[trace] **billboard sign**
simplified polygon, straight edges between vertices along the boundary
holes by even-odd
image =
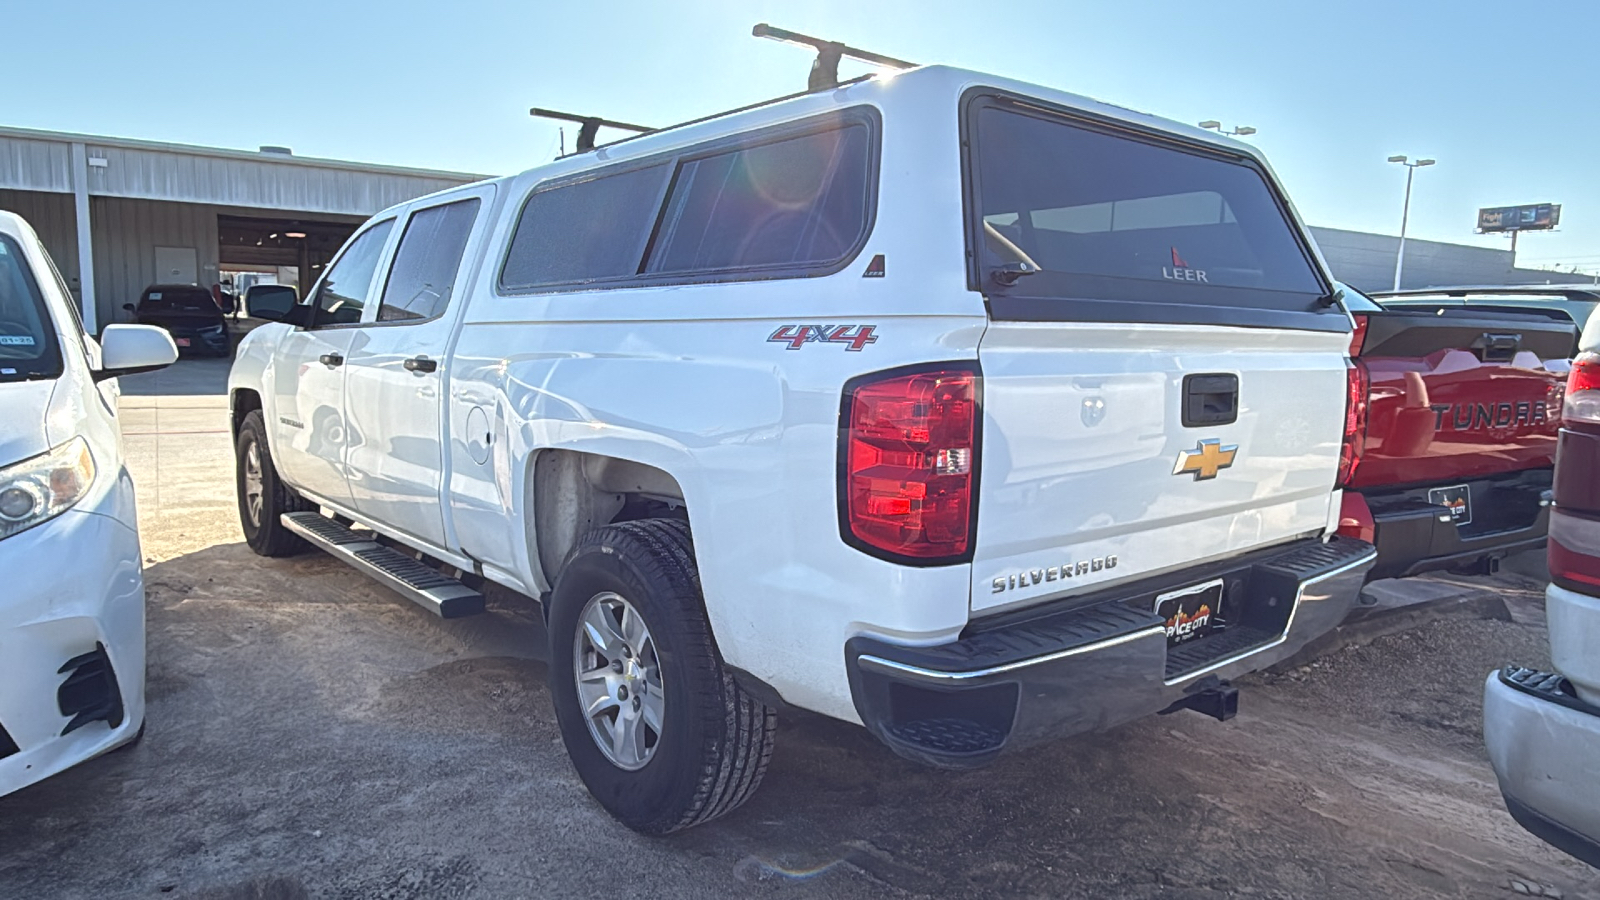
[[[1561,205],[1546,203],[1507,207],[1483,208],[1478,211],[1477,230],[1482,233],[1512,232],[1530,230],[1548,230],[1556,227],[1560,220]]]

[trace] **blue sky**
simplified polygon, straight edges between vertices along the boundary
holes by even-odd
[[[1397,233],[1405,170],[1384,160],[1393,153],[1439,160],[1416,177],[1410,235],[1503,248],[1506,239],[1471,233],[1479,206],[1558,201],[1566,205],[1559,233],[1525,235],[1518,248],[1521,265],[1573,264],[1600,272],[1600,130],[1594,57],[1600,5],[1589,0],[1511,3],[1474,0],[1391,2],[1072,0],[732,2],[414,2],[277,2],[38,3],[3,0],[9,88],[0,100],[0,124],[242,148],[282,143],[299,154],[497,174],[525,169],[549,159],[556,148],[556,127],[526,115],[537,104],[649,124],[675,122],[802,88],[808,59],[801,50],[748,37],[758,20],[920,62],[941,62],[1033,81],[1189,122],[1211,119],[1250,127],[1312,224]]]

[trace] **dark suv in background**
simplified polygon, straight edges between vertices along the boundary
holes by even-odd
[[[194,285],[157,284],[146,287],[137,305],[125,303],[123,308],[134,314],[138,323],[159,326],[171,334],[181,353],[196,353],[218,356],[229,356],[232,352],[232,340],[224,313],[207,289]]]

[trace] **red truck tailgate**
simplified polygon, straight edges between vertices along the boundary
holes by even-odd
[[[1445,482],[1553,465],[1565,376],[1576,343],[1576,326],[1549,318],[1502,313],[1391,311],[1366,315],[1358,360],[1370,382],[1365,448],[1351,486],[1356,488]]]

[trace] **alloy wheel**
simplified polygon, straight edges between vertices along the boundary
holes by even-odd
[[[263,489],[262,466],[259,446],[259,442],[252,440],[247,443],[244,455],[244,492],[246,511],[251,525],[258,528],[262,525]]]
[[[625,598],[613,592],[601,592],[590,599],[580,614],[575,642],[574,663],[578,697],[592,738],[608,760],[618,767],[631,771],[641,769],[651,760],[660,744],[665,708],[665,696],[655,641],[637,610]]]

